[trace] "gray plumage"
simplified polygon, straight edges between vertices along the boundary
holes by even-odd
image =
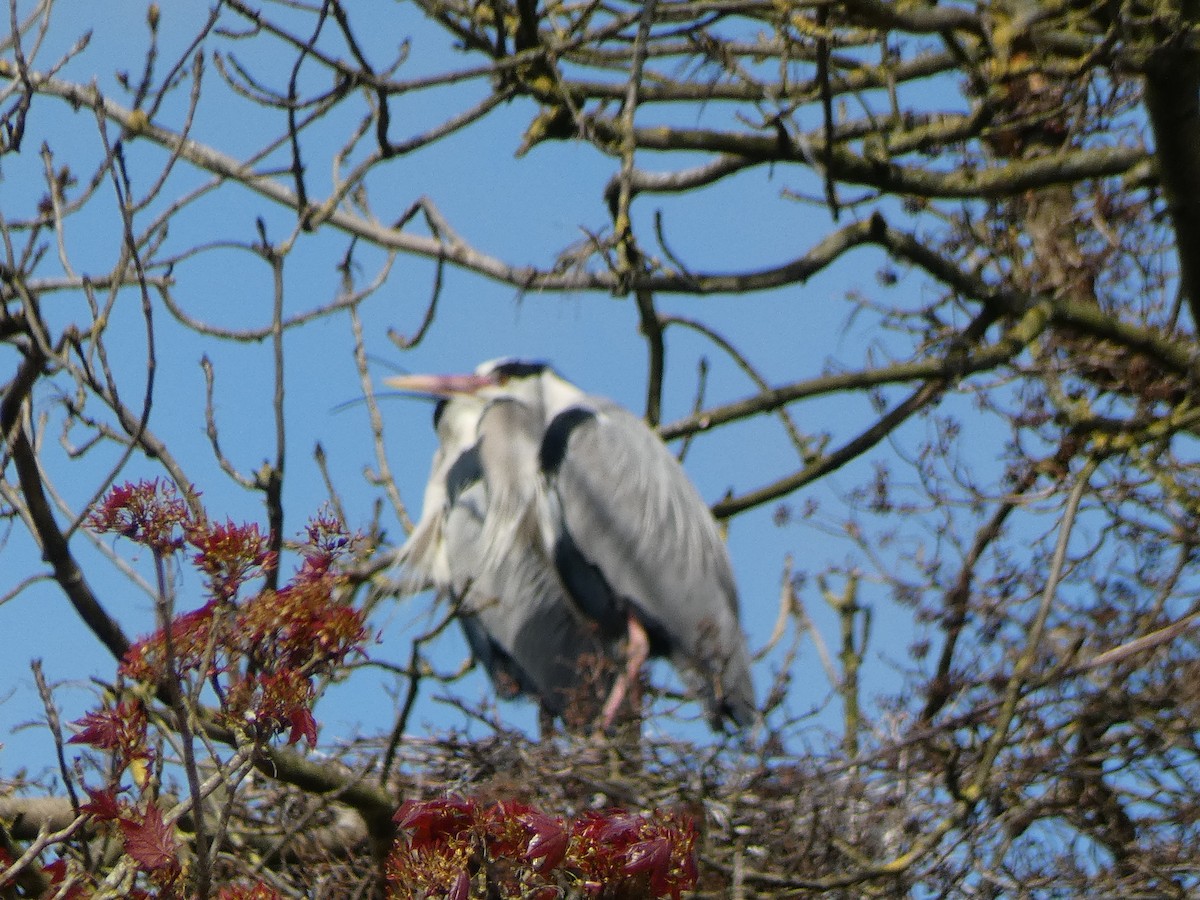
[[[553,420],[547,432],[548,441],[562,441],[561,451],[548,442],[544,449],[559,462],[545,471],[561,523],[555,546],[556,564],[577,604],[609,634],[624,626],[623,615],[632,611],[650,638],[650,655],[669,657],[691,689],[704,698],[712,721],[728,718],[745,727],[754,721],[755,706],[745,642],[740,628],[736,588],[725,547],[713,517],[678,463],[643,421],[610,401],[592,399],[586,408],[576,407]]]
[[[533,531],[513,531],[510,551],[498,557],[485,552],[483,540],[491,493],[504,487],[499,473],[517,475],[510,465],[535,456],[541,429],[522,405],[501,400],[490,402],[471,395],[458,395],[441,402],[434,421],[439,436],[422,516],[399,556],[411,588],[434,587],[457,604],[458,618],[477,661],[486,669],[500,697],[511,699],[526,694],[536,699],[545,715],[592,719],[598,708],[594,690],[586,688],[587,677],[605,653],[596,628],[580,618],[567,598],[552,566],[546,560],[535,521],[528,522]],[[535,475],[534,463],[530,463],[526,475]],[[490,484],[486,472],[497,473]]]
[[[739,620],[737,593],[726,548],[711,513],[676,459],[644,421],[610,400],[585,394],[547,366],[504,361],[490,364],[503,381],[492,393],[522,400],[547,422],[538,457],[544,485],[543,524],[560,577],[581,611],[600,626],[605,636],[615,639],[624,632],[630,614],[648,635],[650,655],[669,657],[691,689],[703,698],[713,725],[727,718],[742,726],[751,725],[756,715],[748,655]]]
[[[464,567],[539,587],[532,591],[491,588],[509,606],[498,606],[497,619],[510,616],[529,634],[545,634],[544,644],[560,663],[571,660],[562,643],[579,638],[562,635],[555,620],[525,597],[541,598],[556,613],[554,582],[582,617],[594,623],[602,641],[614,649],[624,637],[628,663],[604,707],[604,724],[609,725],[635,679],[645,654],[670,658],[690,688],[702,697],[714,728],[726,719],[747,727],[757,716],[747,650],[740,626],[736,589],[725,545],[708,508],[666,446],[643,421],[612,401],[586,394],[545,365],[508,359],[483,364],[470,376],[413,376],[389,380],[396,387],[482,402],[475,459],[486,491],[486,506],[462,504],[468,538],[453,547]],[[494,624],[510,647],[516,642],[497,620]],[[538,544],[542,554],[528,552]]]

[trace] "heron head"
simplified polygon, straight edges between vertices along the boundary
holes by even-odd
[[[525,360],[509,357],[484,362],[476,370],[477,375],[490,380],[490,386],[483,391],[489,397],[517,400],[540,412],[547,422],[563,409],[579,403],[585,396],[580,389],[566,380],[548,362]]]
[[[442,375],[408,375],[389,377],[383,382],[394,389],[451,400],[456,397],[473,396],[487,401],[505,399],[520,401],[551,416],[583,396],[581,391],[561,377],[547,362],[504,357],[481,363],[472,374]]]

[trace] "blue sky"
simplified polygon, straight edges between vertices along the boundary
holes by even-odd
[[[645,351],[632,302],[598,294],[528,294],[447,268],[438,318],[422,345],[402,355],[384,337],[388,326],[410,335],[422,319],[433,276],[432,263],[400,256],[387,282],[361,309],[376,379],[389,373],[385,360],[409,371],[461,371],[501,354],[549,359],[575,383],[641,411],[644,404]],[[510,261],[547,264],[559,250],[608,223],[601,191],[617,164],[582,143],[545,144],[520,160],[513,157],[534,107],[516,102],[456,138],[396,161],[369,180],[374,211],[382,220],[397,216],[417,197],[428,196],[472,245]],[[258,498],[232,485],[218,470],[204,436],[202,355],[216,368],[216,413],[225,453],[245,473],[274,457],[269,344],[217,342],[188,333],[159,304],[153,312],[159,365],[152,429],[176,450],[213,516],[265,521]],[[325,498],[311,450],[321,443],[353,527],[366,526],[379,493],[362,476],[374,463],[365,406],[341,406],[359,397],[348,318],[340,313],[286,335],[287,530],[294,535]],[[660,311],[698,317],[746,352],[769,381],[780,383],[819,374],[833,358],[859,364],[880,337],[866,317],[845,328],[847,291],[878,294],[879,253],[862,250],[804,286],[748,297],[660,297]],[[634,213],[647,243],[652,215],[660,209],[674,250],[698,270],[777,264],[804,252],[831,227],[822,208],[780,199],[782,189],[817,190],[805,170],[747,172],[695,197],[638,199]],[[0,662],[0,772],[45,761],[50,740],[40,728],[8,735],[8,727],[41,716],[27,661],[40,656],[69,718],[93,702],[89,677],[111,678],[113,666],[75,617],[56,586],[47,581],[0,607],[0,631],[23,638]],[[751,649],[763,645],[776,618],[782,562],[788,553],[809,573],[854,563],[846,543],[802,523],[777,528],[771,505],[737,518],[729,537]],[[244,248],[212,249],[174,266],[175,296],[188,314],[225,327],[262,327],[271,321],[271,272]],[[759,418],[699,438],[690,450],[687,469],[709,501],[753,488],[791,472],[798,464],[776,419]],[[24,216],[43,190],[37,147],[43,140],[81,173],[100,147],[92,115],[46,98],[37,104],[25,153],[2,160],[0,206],[9,217]],[[273,241],[289,237],[295,217],[248,192],[226,185],[173,219],[168,247],[220,240],[253,243],[259,216]],[[690,412],[700,356],[712,362],[708,404],[752,394],[752,385],[719,352],[693,333],[670,331],[664,422]],[[66,77],[97,80],[120,101],[112,78],[115,68],[139,69],[144,32],[144,4],[119,2],[97,21],[90,49],[66,68]],[[232,155],[244,155],[281,130],[281,115],[256,113],[231,97],[209,66],[194,136]],[[328,303],[337,295],[345,237],[323,232],[299,237],[285,264],[285,308],[290,315]],[[384,397],[390,465],[415,519],[434,443],[426,405]],[[406,78],[469,62],[403,3],[380,12],[380,28],[367,36],[381,58],[407,34],[414,40]],[[326,739],[389,726],[388,680],[360,672],[319,711]],[[131,291],[119,297],[109,330],[114,366],[130,402],[141,397],[147,338],[138,299]],[[80,271],[105,271],[120,244],[108,190],[68,226],[72,261]],[[75,537],[75,545],[100,596],[132,636],[152,628],[152,602]],[[911,626],[870,581],[862,597],[875,608],[876,638],[864,674],[868,686],[893,686],[893,660],[903,658]],[[393,107],[394,137],[418,132],[481,91],[475,86],[404,97]],[[71,464],[51,445],[46,454],[57,489],[75,509],[95,492],[115,454],[105,451]],[[390,606],[375,621],[383,640],[370,654],[403,663],[411,634],[427,623],[428,603],[420,600]],[[839,399],[809,402],[795,412],[800,428],[849,436],[870,414]],[[353,105],[313,133],[305,152],[315,194],[327,187],[330,155],[357,115]],[[791,707],[796,713],[825,700],[829,689],[808,641],[794,672]],[[36,552],[18,529],[0,548],[0,593],[36,567]],[[206,10],[164,4],[162,59],[178,54]],[[869,459],[788,499],[830,504],[868,469]],[[136,191],[155,178],[165,157],[159,148],[135,141],[127,153]],[[50,45],[65,49],[95,7],[76,1],[61,4]],[[458,726],[462,718],[427,696],[412,720],[415,731]],[[278,86],[286,77],[259,41],[246,43],[242,61]],[[453,670],[467,653],[456,631],[434,649],[439,669]],[[156,208],[208,179],[180,166]],[[46,304],[54,322],[80,318],[82,300],[62,294]],[[810,580],[802,599],[831,641],[833,623]],[[888,295],[895,304],[916,305],[921,285],[910,276]],[[373,278],[383,255],[360,247],[358,282]],[[189,574],[180,580],[180,607],[198,604],[198,580]],[[470,702],[491,695],[478,674],[457,688]],[[161,474],[136,457],[121,473],[122,480]],[[505,703],[502,718],[529,726],[532,708]],[[182,93],[164,107],[161,122],[178,128]],[[777,656],[756,671],[758,691],[765,691]],[[36,396],[39,410],[51,410],[52,387],[44,382]],[[727,112],[709,107],[686,114],[718,122]],[[641,156],[642,166],[680,166],[682,161]],[[402,535],[389,509],[383,517],[393,540]],[[16,357],[0,350],[0,367],[11,372]],[[47,65],[58,50],[47,49],[36,62]]]

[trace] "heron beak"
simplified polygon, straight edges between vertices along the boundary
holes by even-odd
[[[468,374],[466,375],[412,375],[392,376],[384,379],[384,384],[392,388],[411,393],[440,397],[450,397],[457,394],[474,394],[483,388],[493,384],[493,380],[486,376]]]

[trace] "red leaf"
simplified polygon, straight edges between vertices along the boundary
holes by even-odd
[[[649,873],[650,883],[656,895],[660,896],[670,890],[668,878],[672,863],[672,843],[664,837],[640,842],[631,846],[628,850],[624,870],[627,874]]]
[[[645,822],[643,817],[616,810],[609,813],[604,827],[599,830],[598,839],[605,843],[623,843],[635,839]]]
[[[89,797],[89,802],[80,806],[80,811],[91,814],[97,821],[112,821],[118,819],[121,815],[121,808],[117,799],[118,787],[110,786],[101,790],[85,789]]]
[[[532,861],[540,860],[536,867],[540,870],[547,870],[556,868],[565,856],[571,838],[561,821],[538,811],[531,811],[520,816],[521,823],[535,833],[526,848],[525,858]]]
[[[289,745],[296,743],[302,738],[306,740],[311,748],[315,748],[317,741],[317,735],[318,729],[316,721],[309,709],[305,707],[300,707],[289,712],[289,720],[291,728],[288,740]]]
[[[83,900],[91,894],[84,882],[77,881],[64,890],[61,886],[67,881],[68,871],[66,860],[61,857],[44,867],[43,872],[50,877],[50,883],[53,889],[47,892],[45,896],[51,896],[58,900]]]
[[[120,820],[119,824],[123,834],[125,850],[144,871],[151,871],[178,867],[177,853],[178,849],[172,829],[164,823],[162,813],[157,806],[151,804],[140,822],[126,818]]]
[[[405,801],[393,819],[403,830],[410,831],[410,843],[415,847],[428,845],[436,838],[454,837],[471,828],[474,824],[475,805],[473,801],[454,797],[444,799],[425,801]]]
[[[69,739],[68,743],[89,745],[97,749],[113,751],[125,765],[132,759],[149,757],[145,746],[146,728],[146,713],[138,702],[122,701],[114,707],[90,712],[72,724],[82,726],[82,731]]]
[[[104,709],[87,713],[84,717],[71,723],[83,726],[83,730],[69,739],[68,744],[87,744],[99,749],[112,749],[118,745],[120,734],[120,721],[116,710]]]
[[[44,872],[49,875],[51,884],[60,884],[64,879],[66,875],[66,860],[60,857],[53,862],[44,867]]]
[[[450,891],[446,896],[446,900],[469,900],[470,892],[470,878],[465,870],[460,870]]]

